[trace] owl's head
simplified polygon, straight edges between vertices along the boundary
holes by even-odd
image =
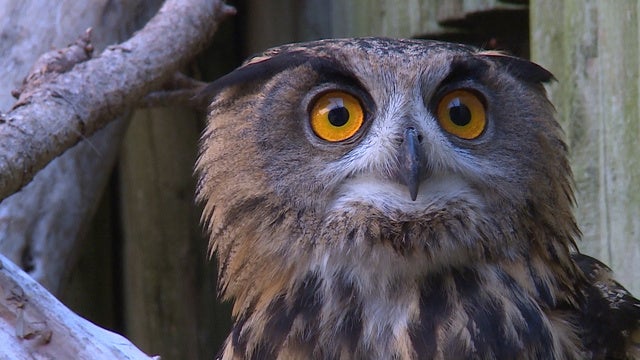
[[[247,61],[243,66],[213,83],[207,91],[213,95],[197,168],[199,175],[198,197],[205,205],[203,218],[211,233],[213,249],[219,254],[223,290],[236,297],[241,286],[263,275],[285,283],[287,276],[304,266],[348,268],[344,263],[384,264],[417,272],[427,272],[471,261],[508,261],[537,251],[550,262],[563,260],[577,233],[572,211],[572,182],[563,135],[542,85],[553,76],[538,65],[510,56],[442,42],[367,38],[318,41],[277,47]]]

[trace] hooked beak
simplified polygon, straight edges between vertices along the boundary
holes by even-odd
[[[416,200],[421,181],[425,178],[426,172],[426,163],[424,157],[424,151],[420,144],[421,140],[416,129],[412,127],[409,127],[404,130],[403,142],[399,151],[398,160],[398,172],[399,180],[408,187],[412,201]]]

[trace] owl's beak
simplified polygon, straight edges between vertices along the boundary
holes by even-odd
[[[401,181],[408,187],[412,201],[416,200],[420,184],[426,173],[426,167],[423,150],[421,144],[421,139],[416,129],[412,127],[407,127],[404,132],[403,142],[400,149],[398,159],[399,172],[398,173]]]

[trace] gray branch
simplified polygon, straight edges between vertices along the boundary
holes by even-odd
[[[128,41],[108,48],[98,57],[75,65],[72,70],[61,74],[29,91],[22,92],[17,106],[8,113],[0,117],[0,199],[5,198],[27,184],[40,169],[67,149],[96,131],[137,103],[148,93],[157,88],[206,45],[222,19],[234,13],[233,9],[220,1],[210,0],[174,1],[168,0],[159,12],[144,28]]]
[[[2,350],[1,359],[23,360],[39,358],[60,359],[136,359],[145,360],[160,359],[147,356],[124,337],[103,329],[80,317],[67,308],[38,283],[2,255],[0,255],[0,342]]]

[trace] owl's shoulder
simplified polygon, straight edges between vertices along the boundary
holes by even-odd
[[[572,254],[573,259],[585,275],[586,282],[582,289],[583,299],[580,311],[581,323],[584,333],[584,343],[587,350],[592,352],[594,358],[635,359],[640,359],[640,301],[632,296],[624,287],[614,280],[612,272],[608,267],[596,259],[582,254]]]

